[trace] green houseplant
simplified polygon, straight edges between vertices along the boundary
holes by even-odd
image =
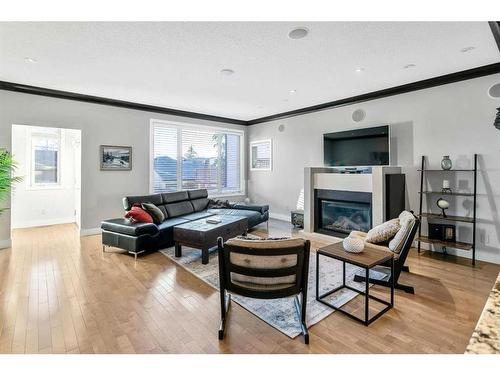
[[[14,177],[13,174],[17,167],[17,165],[12,156],[8,151],[0,149],[0,204],[8,198],[13,184],[21,181],[21,177]],[[7,209],[0,206],[0,215]]]

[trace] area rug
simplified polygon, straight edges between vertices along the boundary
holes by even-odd
[[[294,304],[293,297],[270,300],[262,300],[232,295],[232,300],[273,327],[291,338],[295,338],[302,333],[300,324]],[[183,246],[181,259],[174,256],[174,247],[161,250],[160,252],[199,278],[218,290],[219,284],[217,249],[213,248],[209,255],[209,264],[205,265],[201,264],[201,251]],[[308,289],[306,323],[310,327],[330,315],[334,310],[316,300],[315,286],[316,280],[316,265],[315,252],[311,250]],[[342,262],[322,256],[320,260],[320,294],[342,284]],[[335,306],[341,306],[353,299],[359,294],[345,288],[329,297],[328,301]],[[361,268],[346,263],[346,276],[347,284],[361,290],[365,289],[364,284],[352,281],[355,274],[360,273]],[[376,279],[382,279],[386,276],[384,273],[371,270],[370,277]]]

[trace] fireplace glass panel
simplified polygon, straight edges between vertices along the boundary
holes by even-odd
[[[366,232],[370,229],[371,223],[371,212],[370,205],[365,203],[338,201],[333,201],[321,200],[321,219],[320,226],[322,229],[344,233],[349,233],[353,230]]]

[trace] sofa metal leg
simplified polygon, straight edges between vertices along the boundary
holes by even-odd
[[[134,256],[134,260],[137,261],[137,259],[138,255],[143,253],[146,251],[138,251],[136,252],[132,251],[128,251],[129,254],[133,254]]]
[[[105,247],[107,246],[103,245],[102,247],[102,251],[104,254],[105,251]]]

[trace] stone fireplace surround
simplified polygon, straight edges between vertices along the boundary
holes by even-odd
[[[371,225],[375,226],[380,224],[386,220],[385,213],[385,175],[390,174],[401,174],[401,168],[390,166],[374,166],[376,167],[362,168],[362,173],[340,173],[341,169],[332,167],[308,167],[304,168],[304,232],[312,233],[317,231],[317,226],[315,229],[316,208],[315,190],[327,190],[341,192],[358,192],[371,193]]]

